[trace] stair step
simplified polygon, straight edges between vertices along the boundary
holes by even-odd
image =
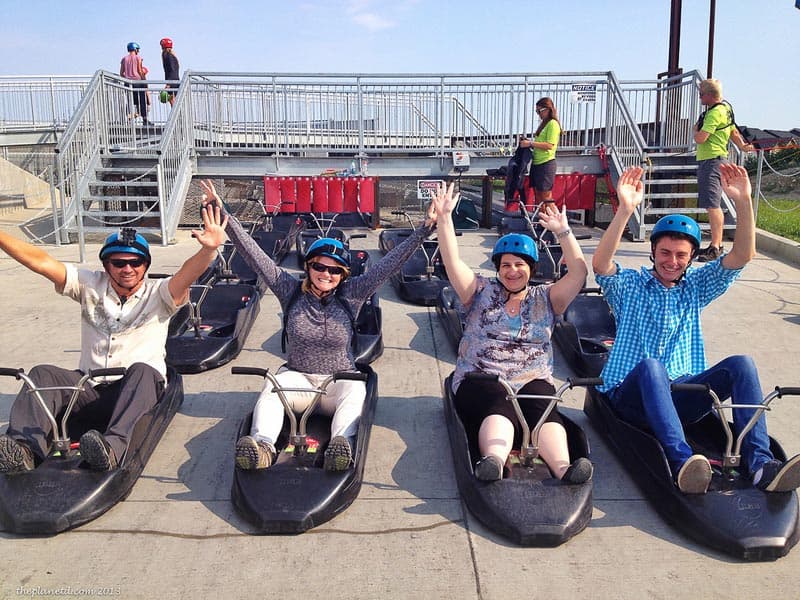
[[[158,196],[98,196],[92,195],[85,198],[85,202],[141,202],[151,204],[158,201]]]
[[[89,182],[89,186],[104,187],[158,187],[158,181],[142,180],[127,180],[123,181],[105,180],[93,180]]]
[[[138,211],[121,211],[93,210],[84,210],[82,214],[85,216],[91,216],[92,218],[109,217],[141,218],[155,218],[159,217],[159,212],[155,210],[145,213]]]
[[[144,175],[151,171],[155,174],[156,170],[155,170],[152,165],[145,167],[123,167],[115,166],[109,167],[105,166],[95,168],[95,174],[108,174],[131,175]]]
[[[646,215],[657,214],[655,215],[678,214],[684,214],[688,213],[695,214],[703,214],[707,212],[706,209],[691,207],[669,208],[663,208],[649,207],[646,211]]]
[[[669,192],[662,192],[658,193],[649,193],[645,195],[651,200],[654,199],[697,199],[697,193],[685,192],[667,193]]]
[[[643,183],[646,185],[674,185],[697,184],[697,178],[681,178],[679,179],[643,179]]]
[[[651,168],[654,172],[677,171],[697,171],[697,164],[674,165],[662,164],[654,163]]]

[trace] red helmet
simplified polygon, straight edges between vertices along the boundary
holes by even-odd
[[[164,38],[160,40],[160,44],[162,49],[173,48],[173,41],[169,38]]]

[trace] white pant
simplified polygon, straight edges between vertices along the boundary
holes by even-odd
[[[366,396],[366,385],[364,381],[341,380],[328,385],[326,394],[322,395],[320,402],[315,410],[325,415],[332,416],[331,437],[339,436],[354,437],[357,432],[357,424]],[[272,384],[268,379],[254,409],[251,431],[251,435],[258,440],[266,441],[274,445],[282,428],[285,415],[283,406],[277,393],[272,392]],[[274,376],[283,388],[317,388],[329,376],[314,374],[307,374],[289,370],[281,370]],[[284,394],[293,412],[301,414],[309,406],[315,397],[315,392],[288,392]]]

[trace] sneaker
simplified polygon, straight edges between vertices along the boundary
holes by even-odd
[[[481,458],[476,464],[474,470],[475,477],[482,481],[496,481],[502,479],[503,471],[503,465],[498,457],[493,455],[489,455]]]
[[[352,462],[352,451],[350,443],[346,437],[342,436],[335,436],[330,441],[324,455],[324,469],[328,471],[343,471],[349,468]]]
[[[719,258],[722,254],[723,250],[722,246],[718,247],[712,246],[714,245],[710,245],[705,249],[700,251],[697,256],[696,260],[699,262],[710,262]]]
[[[236,465],[240,468],[246,470],[264,469],[271,466],[276,455],[276,451],[273,445],[263,440],[257,440],[251,436],[244,436],[236,442],[235,457]]]
[[[580,484],[588,482],[592,478],[593,468],[591,461],[584,457],[581,457],[574,461],[568,468],[562,477],[561,481],[570,484]]]
[[[95,430],[89,430],[81,436],[79,444],[80,446],[80,453],[84,461],[88,463],[91,469],[97,471],[108,471],[117,467],[117,461],[113,449],[110,447],[102,434]]]
[[[26,444],[18,442],[9,436],[4,434],[0,438],[0,473],[12,474],[26,472],[34,469],[34,459],[32,450]]]
[[[800,486],[800,455],[797,455],[784,462],[773,460],[766,462],[759,470],[754,478],[755,485],[760,489],[767,492],[784,492],[794,490]]]
[[[707,458],[703,455],[695,454],[690,457],[681,467],[678,473],[676,480],[677,485],[681,492],[688,494],[705,494],[712,479],[712,473],[711,466]]]

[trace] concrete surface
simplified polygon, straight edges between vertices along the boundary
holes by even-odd
[[[442,382],[453,367],[455,356],[433,309],[404,304],[387,283],[381,290],[386,352],[373,366],[379,375],[379,400],[361,494],[346,512],[300,536],[255,536],[230,504],[235,434],[240,419],[251,409],[261,384],[257,378],[230,376],[230,365],[280,366],[278,302],[269,294],[241,355],[229,365],[201,374],[184,376],[185,400],[129,497],[97,519],[77,529],[49,538],[21,537],[1,532],[0,598],[39,595],[83,596],[110,595],[122,598],[230,598],[234,597],[364,599],[652,598],[797,598],[800,548],[772,563],[744,563],[696,544],[665,523],[643,497],[581,411],[583,394],[570,390],[564,411],[587,429],[595,465],[594,512],[589,528],[559,548],[519,548],[486,530],[465,509],[457,491],[442,410]],[[797,370],[800,353],[800,269],[759,254],[730,291],[704,313],[710,362],[736,352],[754,355],[766,391],[777,385],[799,385]],[[0,311],[4,322],[0,366],[27,368],[46,361],[70,368],[77,365],[79,346],[78,306],[54,294],[46,281],[0,255]],[[770,430],[791,454],[800,452],[800,398],[777,399],[768,418]],[[496,237],[491,231],[467,232],[458,240],[467,263],[489,271],[488,253]],[[173,272],[196,245],[183,231],[177,245],[153,248],[154,271]],[[14,379],[0,377],[0,430],[4,429],[18,385]],[[618,257],[626,267],[647,263],[648,247],[642,243],[623,242]],[[78,260],[77,245],[45,248],[63,260]],[[376,232],[353,246],[368,249],[378,258]],[[556,357],[557,375],[562,381],[569,371],[560,356]],[[593,239],[581,243],[589,257],[601,233],[595,230]],[[100,244],[92,244],[86,254],[95,258]],[[4,228],[20,236],[18,226],[6,222]]]

